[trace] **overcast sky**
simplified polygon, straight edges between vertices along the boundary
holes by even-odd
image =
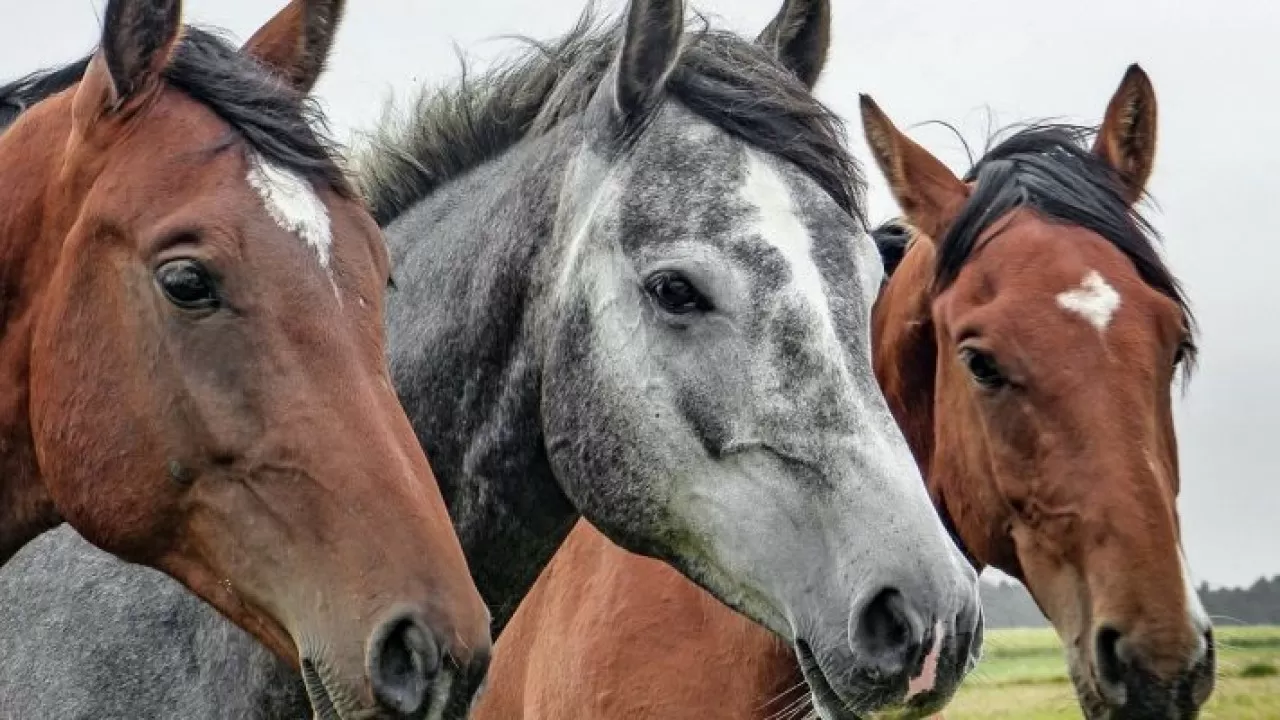
[[[990,112],[999,125],[1034,117],[1097,122],[1129,62],[1139,61],[1153,79],[1160,105],[1159,153],[1151,189],[1159,206],[1150,214],[1165,236],[1170,264],[1186,285],[1203,329],[1201,370],[1178,409],[1183,489],[1180,502],[1186,549],[1195,575],[1214,584],[1242,584],[1280,571],[1280,486],[1275,470],[1280,438],[1280,304],[1273,275],[1280,273],[1280,250],[1267,214],[1280,199],[1280,146],[1272,140],[1280,106],[1274,87],[1280,68],[1274,33],[1280,26],[1280,4],[1269,0],[1228,0],[1192,3],[1172,0],[1073,0],[1069,5],[1002,0],[959,3],[948,0],[835,0],[833,48],[818,94],[849,121],[850,137],[872,180],[871,211],[876,222],[896,210],[865,150],[857,117],[857,92],[869,92],[902,128],[935,118],[957,124],[977,149],[984,141]],[[403,98],[422,82],[439,84],[457,75],[456,46],[481,65],[513,47],[503,35],[522,34],[548,39],[569,28],[586,0],[358,0],[350,3],[330,69],[317,88],[340,138],[375,123],[387,98]],[[76,58],[96,43],[103,0],[5,1],[5,41],[0,44],[0,79]],[[283,0],[196,0],[187,2],[187,21],[223,27],[243,40],[283,4]],[[774,15],[782,0],[690,0],[721,25],[754,35]],[[968,163],[956,138],[934,125],[912,129],[912,135],[961,173]],[[602,0],[601,7],[616,12],[624,0]]]

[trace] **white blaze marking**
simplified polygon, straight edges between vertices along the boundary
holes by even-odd
[[[1078,288],[1062,292],[1057,297],[1057,302],[1063,309],[1081,316],[1100,332],[1104,332],[1121,303],[1120,295],[1107,283],[1097,271],[1091,270]]]
[[[1208,649],[1207,641],[1204,636],[1212,628],[1212,622],[1206,611],[1198,594],[1189,569],[1185,554],[1179,546],[1180,568],[1184,583],[1188,612],[1192,626],[1197,635],[1195,658],[1197,662],[1204,657]]]
[[[1181,571],[1183,577],[1189,612],[1194,626],[1200,633],[1209,629],[1211,622],[1198,594],[1187,564],[1185,553],[1179,548]]]
[[[809,230],[797,215],[790,190],[778,172],[755,151],[748,150],[746,180],[741,191],[745,200],[759,210],[757,230],[762,239],[780,252],[790,267],[794,288],[806,300],[805,304],[817,314],[821,323],[823,340],[832,354],[843,354],[843,348],[835,332],[825,286],[820,272],[811,255],[812,240]],[[846,367],[842,361],[840,367]]]
[[[792,281],[790,290],[800,296],[805,306],[816,315],[818,325],[815,340],[826,356],[833,359],[849,401],[855,403],[864,422],[869,422],[872,410],[884,405],[878,390],[866,395],[856,389],[865,386],[851,375],[848,350],[837,333],[827,292],[821,273],[813,257],[811,232],[797,212],[790,189],[781,174],[758,151],[748,150],[745,182],[741,191],[742,198],[759,210],[756,229],[762,240],[777,249],[789,265]],[[899,489],[920,500],[909,505],[895,505],[893,509],[898,514],[913,513],[923,518],[935,528],[939,538],[947,538],[944,527],[928,501],[918,469],[901,438],[900,431],[887,413],[882,413],[883,427],[865,429],[860,450],[863,458],[878,470],[877,474],[892,481]],[[881,264],[870,238],[860,238],[864,252],[863,263],[879,269]],[[869,316],[863,320],[863,348],[869,350]],[[866,281],[876,280],[871,293],[878,292],[879,270],[871,270]]]
[[[297,173],[273,166],[254,153],[250,159],[249,184],[261,198],[268,212],[280,227],[299,236],[314,251],[325,270],[329,271],[332,240],[332,229],[327,209],[310,183]]]

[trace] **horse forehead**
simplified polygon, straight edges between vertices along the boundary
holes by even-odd
[[[813,236],[800,214],[786,178],[760,153],[749,151],[745,157],[745,169],[740,194],[741,198],[752,211],[745,238],[749,241],[762,242],[777,252],[789,266],[793,282],[803,297],[815,306],[826,307],[825,283],[813,255]]]
[[[1059,281],[1062,286],[1055,299],[1059,307],[1070,315],[1084,320],[1102,334],[1134,331],[1142,318],[1156,318],[1160,323],[1172,326],[1175,335],[1184,322],[1179,304],[1151,285],[1142,277],[1132,259],[1111,242],[1090,231],[1079,228],[1070,228],[1077,236],[1069,238],[1073,264],[1060,270]]]
[[[1082,319],[1100,333],[1106,332],[1116,312],[1120,309],[1122,302],[1120,294],[1113,286],[1097,269],[1089,268],[1078,285],[1059,292],[1055,297],[1058,306],[1069,314]]]
[[[942,319],[952,327],[973,317],[991,334],[1017,336],[1023,350],[1052,354],[1069,345],[1107,348],[1109,354],[1122,353],[1129,358],[1147,357],[1147,350],[1178,340],[1184,320],[1179,305],[1145,282],[1128,256],[1109,241],[1088,230],[1072,226],[1056,226],[1037,232],[1021,233],[1012,228],[975,252],[951,287],[940,298]],[[1137,369],[1146,360],[1127,364]]]
[[[1006,226],[996,222],[993,235],[983,240],[968,261],[962,275],[968,277],[969,284],[980,286],[976,292],[998,288],[1001,292],[1019,296],[1024,302],[1040,304],[1049,300],[1061,310],[1097,325],[1105,326],[1132,293],[1136,272],[1128,258],[1110,242],[1087,229],[1048,222],[1027,214],[1013,218]]]
[[[802,188],[772,158],[751,149],[745,155],[745,170],[739,196],[750,209],[743,237],[745,241],[763,244],[785,263],[789,276],[787,286],[778,292],[796,304],[810,317],[812,332],[808,343],[824,357],[845,359],[845,343],[835,313],[836,309],[850,306],[842,295],[846,287],[869,280],[848,278],[846,282],[830,282],[828,276],[832,272],[820,258],[810,216],[801,205]],[[797,328],[785,322],[777,328],[795,340]],[[855,265],[866,266],[866,257],[860,262],[854,260]],[[847,363],[838,361],[837,366],[846,367]]]
[[[282,229],[295,236],[311,249],[326,272],[330,272],[333,239],[332,224],[327,207],[310,181],[295,171],[274,164],[255,152],[248,151],[249,167],[246,179],[272,220]]]
[[[852,221],[820,187],[797,169],[734,136],[676,103],[669,104],[650,130],[642,150],[633,157],[632,176],[623,203],[627,227],[652,231],[633,235],[632,242],[647,244],[667,238],[684,238],[717,247],[757,279],[759,289],[789,283],[798,288],[807,305],[825,315],[831,312],[829,296],[843,296],[860,282],[878,288],[882,265],[868,237],[852,245],[852,253],[830,252],[830,240],[855,241]],[[848,276],[849,282],[827,282],[827,276]]]
[[[721,196],[741,178],[746,144],[678,104],[670,104],[660,115],[633,156],[633,171],[641,180],[637,185],[640,190],[666,194],[691,206],[696,206],[700,200]]]
[[[139,120],[147,124],[135,132],[121,148],[128,156],[160,158],[162,164],[152,166],[153,173],[169,173],[175,170],[173,162],[189,168],[192,164],[191,158],[242,148],[247,167],[237,170],[273,223],[300,241],[312,251],[325,271],[330,274],[333,249],[333,232],[328,207],[310,180],[294,170],[272,161],[241,140],[232,142],[233,130],[207,107],[172,88],[165,88],[152,111]],[[184,174],[184,181],[216,184],[222,181],[212,169],[213,163],[196,161],[197,174]],[[159,183],[166,183],[166,177],[159,177]]]

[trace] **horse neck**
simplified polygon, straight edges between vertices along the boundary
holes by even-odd
[[[543,267],[553,261],[542,256],[551,243],[559,177],[563,175],[567,155],[551,136],[528,141],[438,190],[391,223],[387,228],[397,288],[388,295],[389,356],[395,383],[437,477],[478,588],[490,605],[496,638],[578,517],[557,483],[547,457],[541,426],[541,358],[535,331]]]
[[[955,404],[940,403],[940,372],[937,331],[932,316],[935,249],[932,242],[920,236],[912,243],[877,302],[873,313],[873,349],[876,374],[892,413],[902,429],[923,476],[931,498],[941,518],[977,571],[990,564],[1019,577],[1016,559],[1011,558],[1001,516],[1003,504],[989,492],[991,486],[983,471],[987,451],[980,433],[956,431],[956,425],[972,428],[974,424],[943,413],[954,411]]]
[[[32,434],[30,416],[30,355],[39,303],[53,274],[70,219],[45,217],[45,211],[50,207],[49,196],[69,128],[69,107],[41,107],[40,117],[18,124],[0,134],[0,565],[38,534],[60,522],[57,513],[41,479]]]
[[[930,241],[914,241],[875,304],[872,321],[874,369],[891,411],[902,430],[915,459],[932,493],[933,487],[929,480],[935,442],[934,427],[935,378],[937,353],[930,307],[934,251]]]

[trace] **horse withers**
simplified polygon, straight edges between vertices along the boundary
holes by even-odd
[[[388,259],[380,232],[341,172],[304,99],[329,53],[342,6],[339,1],[295,0],[238,51],[214,35],[181,25],[179,2],[110,1],[99,46],[72,87],[26,110],[0,137],[0,520],[0,560],[64,520],[103,550],[168,573],[302,670],[316,713],[324,719],[417,712],[440,695],[456,668],[485,663],[490,642],[487,610],[478,594],[427,463],[389,381],[382,318]]]
[[[1178,483],[1170,388],[1178,365],[1187,361],[1194,347],[1190,314],[1178,285],[1157,254],[1148,227],[1133,209],[1151,169],[1155,147],[1155,97],[1145,74],[1134,67],[1115,93],[1100,131],[1040,126],[1017,133],[985,155],[964,183],[892,126],[869,99],[863,101],[867,138],[914,228],[891,222],[873,232],[890,275],[873,312],[875,367],[891,408],[921,465],[933,500],[977,567],[992,565],[1018,577],[1028,586],[1064,640],[1081,704],[1091,719],[1193,718],[1211,692],[1214,670],[1212,634],[1182,561],[1174,502]],[[788,647],[657,562],[622,551],[585,523],[579,523],[525,600],[497,644],[489,692],[478,700],[478,719],[590,716],[620,718],[791,720],[811,713],[802,673]]]

